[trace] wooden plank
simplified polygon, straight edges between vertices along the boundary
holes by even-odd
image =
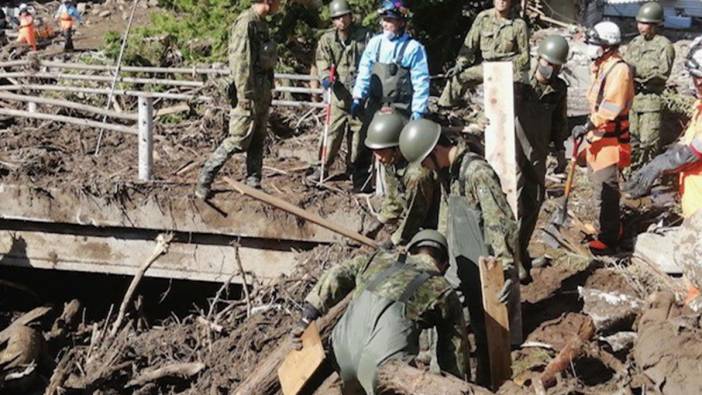
[[[507,305],[499,302],[496,297],[504,286],[504,279],[502,265],[493,257],[480,257],[479,262],[481,285],[485,315],[485,321],[490,361],[490,372],[493,389],[497,389],[503,383],[511,378],[511,339],[509,329],[509,321]]]
[[[31,102],[39,104],[44,104],[62,107],[69,108],[106,116],[110,118],[121,119],[133,121],[137,121],[137,114],[120,113],[93,106],[78,103],[70,101],[40,97],[14,94],[10,93],[4,93],[0,92],[0,99],[25,102]]]
[[[281,386],[282,391],[284,395],[298,395],[305,385],[315,374],[325,360],[325,353],[317,326],[316,322],[312,322],[305,331],[301,337],[303,348],[300,350],[294,350],[289,353],[278,369],[278,376]]]
[[[126,230],[119,233],[115,233],[115,237],[103,237],[33,231],[0,230],[0,253],[3,265],[31,268],[128,275],[134,275],[142,262],[146,261],[153,251],[153,240],[136,238]],[[170,247],[168,253],[159,258],[145,275],[149,277],[180,279],[215,282],[223,282],[239,271],[234,260],[235,247],[227,245],[203,244],[173,242]],[[244,269],[259,279],[272,279],[284,274],[290,274],[296,263],[297,255],[292,248],[276,250],[270,247],[252,245],[238,247]],[[241,283],[241,276],[234,276],[234,282]]]
[[[136,135],[138,131],[133,128],[126,126],[93,121],[82,118],[78,118],[33,112],[15,110],[0,108],[0,115],[5,115],[35,119],[54,121],[72,124],[90,128],[101,128],[117,132]]]
[[[236,181],[225,176],[224,180],[233,188],[239,192],[257,200],[263,202],[330,230],[367,246],[378,248],[379,244],[376,241],[319,216],[274,196]]]
[[[516,218],[519,218],[517,207],[517,178],[516,147],[513,75],[513,67],[511,62],[484,62],[483,66],[484,74],[484,92],[485,114],[489,121],[485,134],[485,157],[497,173],[501,181],[501,185]]]
[[[116,78],[109,76],[88,75],[76,74],[57,73],[45,72],[0,72],[0,78],[39,78],[65,80],[90,81],[99,82],[111,82]],[[154,85],[193,87],[200,87],[204,86],[204,82],[194,81],[147,78],[124,77],[120,76],[115,79],[117,83],[149,84]]]
[[[91,94],[110,95],[110,89],[106,88],[87,88],[71,86],[50,85],[32,84],[25,84],[23,85],[0,85],[0,91],[32,90],[37,91],[51,91],[77,93]],[[210,98],[206,96],[199,96],[187,94],[149,92],[125,90],[115,90],[112,94],[122,96],[141,96],[166,99],[175,100],[188,100],[197,97],[204,100],[209,100]]]

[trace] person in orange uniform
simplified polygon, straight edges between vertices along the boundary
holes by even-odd
[[[586,33],[587,54],[593,62],[592,69],[592,84],[587,95],[591,111],[586,124],[576,126],[571,133],[575,140],[585,139],[587,148],[585,152],[595,203],[598,208],[599,233],[596,238],[589,242],[589,248],[595,255],[610,254],[616,250],[622,231],[619,214],[620,208],[619,170],[629,166],[631,159],[631,152],[628,115],[635,95],[632,69],[622,58],[618,49],[621,42],[621,31],[614,22],[605,21],[597,24]]]
[[[692,77],[698,99],[694,105],[694,114],[690,124],[679,142],[673,145],[666,151],[652,160],[638,171],[634,173],[625,188],[628,194],[635,198],[641,197],[649,193],[656,179],[665,174],[680,173],[680,179],[679,184],[683,217],[690,218],[702,208],[702,35],[693,41],[685,63],[686,68]]]
[[[29,45],[35,52],[37,49],[37,41],[35,28],[34,23],[34,19],[29,9],[26,4],[21,4],[19,7],[19,17],[20,25],[18,38],[16,42]]]
[[[60,27],[65,39],[64,51],[72,51],[74,48],[72,38],[75,26],[77,23],[81,22],[81,17],[79,12],[74,3],[69,0],[64,0],[56,13],[54,19],[59,20]]]

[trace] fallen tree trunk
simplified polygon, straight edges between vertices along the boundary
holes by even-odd
[[[595,335],[595,328],[592,320],[588,318],[579,330],[577,335],[573,338],[547,366],[539,379],[544,388],[548,389],[556,384],[556,376],[561,372],[568,368],[574,360],[584,353],[586,344]]]
[[[378,375],[378,392],[383,393],[387,392],[395,394],[430,395],[440,393],[445,395],[492,394],[489,390],[474,384],[469,383],[453,376],[442,376],[418,369],[408,365],[400,361],[396,360],[383,364],[379,370]]]
[[[260,394],[260,395],[277,393],[280,389],[277,372],[278,368],[287,355],[292,349],[290,337],[285,337],[281,342],[276,349],[269,353],[267,357],[258,363],[251,373],[247,375],[247,377],[236,389],[233,394],[237,395]],[[326,315],[317,320],[318,327],[323,344],[328,340],[334,327],[345,311],[351,299],[351,295],[347,295],[345,299],[332,308]]]

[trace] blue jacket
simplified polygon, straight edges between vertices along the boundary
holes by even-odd
[[[360,61],[358,73],[353,91],[353,98],[358,99],[364,99],[368,97],[370,86],[372,66],[375,62],[379,50],[379,63],[393,63],[401,44],[410,39],[410,41],[400,62],[401,67],[409,68],[413,90],[412,113],[426,114],[429,95],[430,79],[426,52],[422,44],[415,40],[406,33],[389,41],[383,34],[377,35],[370,40],[365,49]]]

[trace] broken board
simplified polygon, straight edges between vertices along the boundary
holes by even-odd
[[[491,383],[494,389],[499,388],[501,384],[511,378],[511,341],[507,305],[499,302],[497,296],[505,284],[502,266],[494,257],[480,257],[479,265],[482,294],[489,355]]]
[[[483,66],[484,78],[484,100],[485,114],[488,120],[488,125],[485,131],[485,156],[500,178],[502,189],[506,196],[515,218],[519,218],[517,202],[517,172],[515,123],[513,73],[513,67],[511,62],[484,62]]]
[[[306,329],[301,338],[303,347],[301,350],[294,350],[290,352],[282,363],[278,370],[278,375],[282,391],[284,395],[295,395],[299,394],[306,384],[314,375],[325,360],[325,353],[322,344],[318,328],[314,321]]]

